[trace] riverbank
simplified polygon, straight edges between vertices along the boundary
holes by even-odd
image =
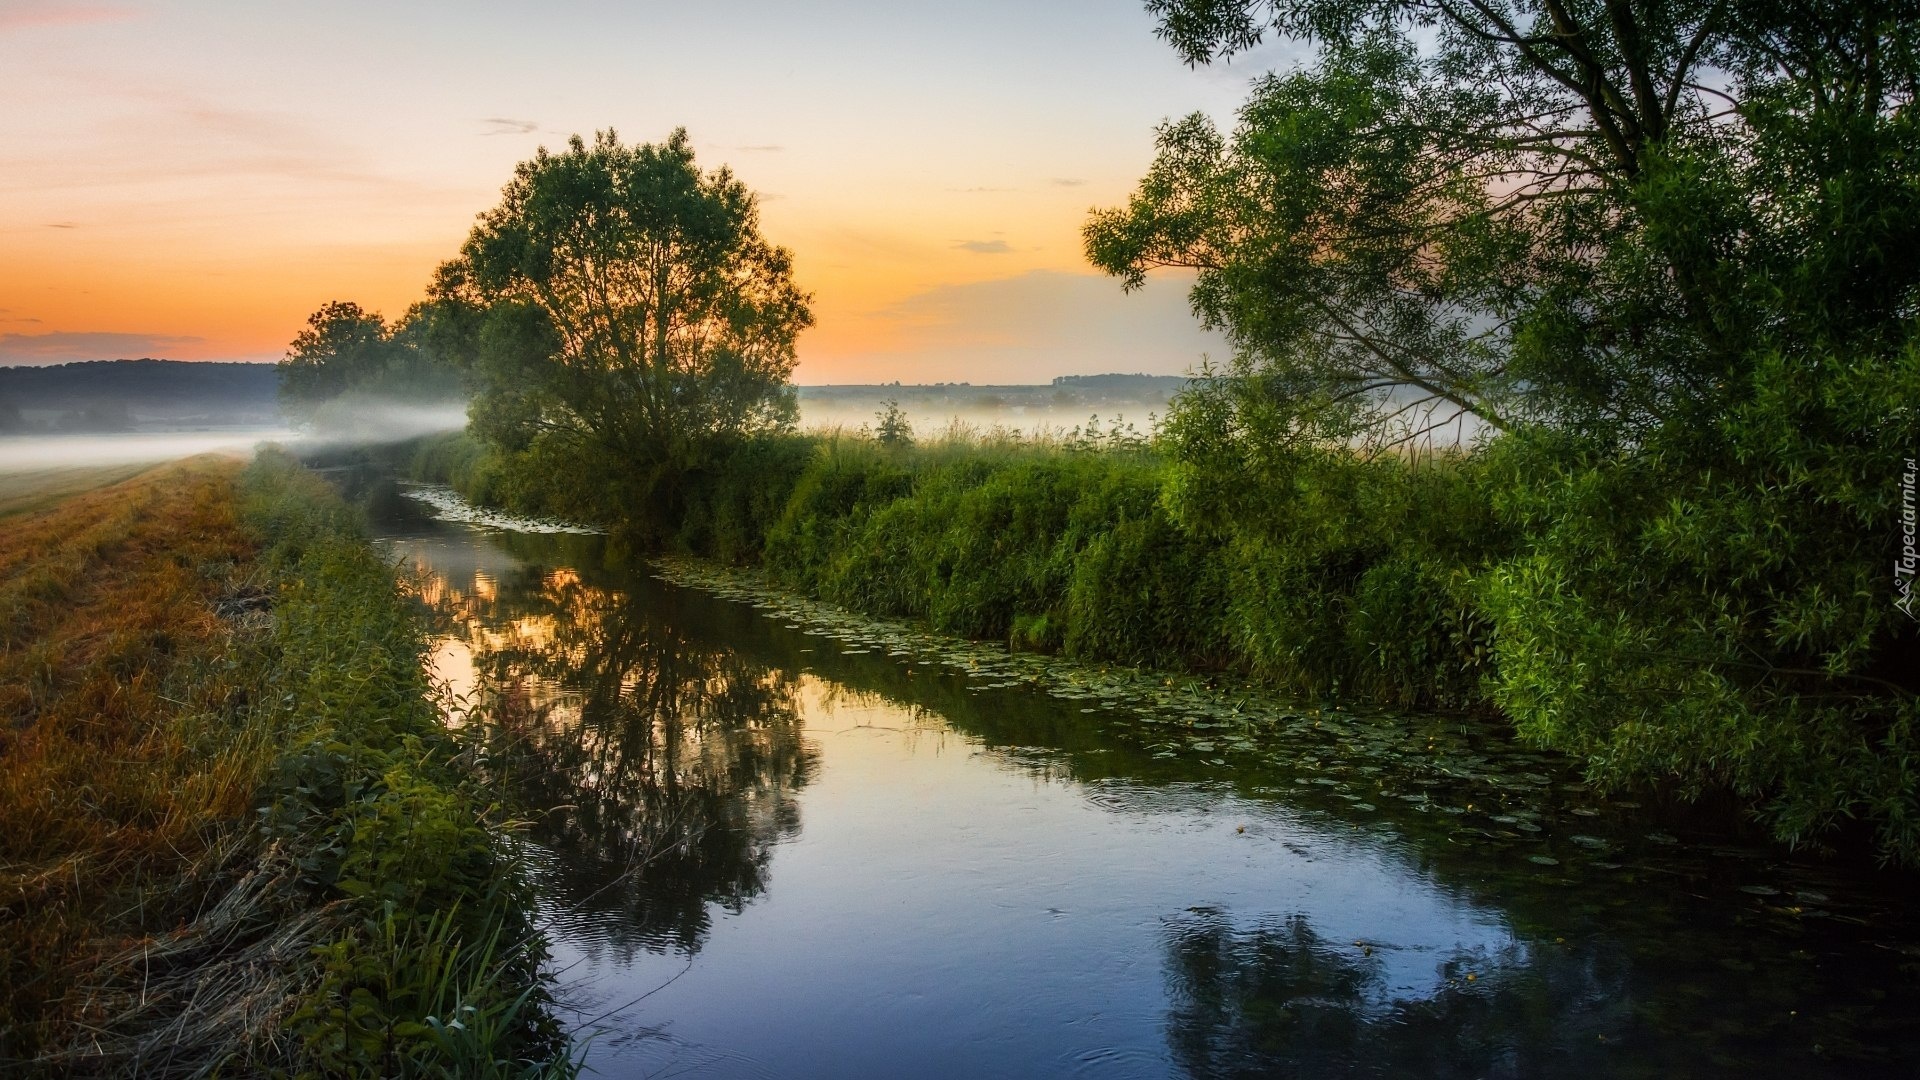
[[[775,583],[864,614],[918,620],[942,632],[1080,660],[1246,676],[1279,693],[1354,704],[1465,711],[1500,718],[1523,740],[1580,758],[1593,782],[1615,792],[1656,790],[1732,803],[1788,846],[1859,853],[1897,864],[1920,863],[1920,808],[1906,747],[1920,711],[1901,658],[1920,646],[1920,635],[1863,583],[1878,564],[1872,539],[1885,492],[1804,478],[1756,492],[1667,486],[1636,464],[1592,460],[1540,441],[1506,440],[1475,454],[1373,457],[1277,448],[1271,461],[1214,460],[1192,429],[1176,447],[1122,430],[1090,428],[1060,437],[962,436],[917,443],[849,432],[765,437],[712,452],[634,504],[623,483],[501,452],[461,433],[398,449],[397,464],[419,479],[449,483],[474,502],[607,526],[627,547],[678,550],[763,569]],[[1701,522],[1734,511],[1775,520],[1713,538]],[[1784,529],[1795,541],[1737,561],[1714,545],[1751,546]],[[1812,542],[1824,529],[1847,542]]]
[[[543,1008],[541,939],[529,923],[526,881],[491,810],[492,799],[441,722],[421,665],[422,627],[339,496],[285,455],[269,450],[253,463],[194,458],[11,519],[0,553],[0,687],[0,849],[6,996],[0,1002],[0,1061],[22,1073],[166,1076],[221,1071],[341,1075],[537,1075],[569,1072],[564,1040]]]
[[[1577,762],[1517,745],[1496,720],[1451,713],[1340,708],[1275,698],[1231,676],[1183,676],[1071,661],[931,632],[922,621],[863,618],[706,559],[644,559],[604,537],[473,526],[404,484],[391,496],[365,481],[378,540],[416,573],[438,616],[438,666],[470,688],[475,721],[495,731],[487,766],[524,810],[557,967],[593,1038],[587,1065],[608,1074],[1080,1076],[1093,1062],[1143,1076],[1381,1073],[1433,1075],[1898,1075],[1915,1057],[1909,878],[1846,862],[1789,857],[1726,817],[1607,797],[1580,783]]]

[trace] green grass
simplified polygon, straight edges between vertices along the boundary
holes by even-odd
[[[268,451],[251,465],[199,458],[11,520],[0,559],[0,904],[14,916],[0,921],[0,1064],[10,1076],[33,1074],[383,1076],[554,1076],[573,1072],[566,1041],[547,1010],[543,941],[529,923],[530,887],[465,746],[442,725],[422,666],[423,626],[352,513],[328,486],[284,454]]]

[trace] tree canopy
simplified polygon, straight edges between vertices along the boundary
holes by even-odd
[[[1851,820],[1872,819],[1881,851],[1920,860],[1912,744],[1920,723],[1920,626],[1896,605],[1892,561],[1902,495],[1895,479],[1920,427],[1920,131],[1920,3],[1903,0],[1147,0],[1167,40],[1191,63],[1207,63],[1279,37],[1304,53],[1298,65],[1260,77],[1231,132],[1198,115],[1164,125],[1156,159],[1126,206],[1096,213],[1084,228],[1089,257],[1132,287],[1160,266],[1197,270],[1192,305],[1235,344],[1231,368],[1175,399],[1166,430],[1172,464],[1164,501],[1183,524],[1220,535],[1264,574],[1328,542],[1388,545],[1351,591],[1350,626],[1377,620],[1404,593],[1467,597],[1464,618],[1392,640],[1484,641],[1485,691],[1524,737],[1585,756],[1594,780],[1732,791],[1794,841],[1835,835]],[[1472,418],[1505,432],[1452,469],[1407,468],[1379,453]],[[1337,604],[1310,581],[1271,592],[1262,610],[1298,606],[1294,626]],[[1477,515],[1488,529],[1469,544],[1419,538],[1416,522]],[[1268,634],[1284,657],[1326,646],[1336,632]],[[1406,473],[1425,504],[1387,502]],[[1392,603],[1361,602],[1376,574]]]
[[[314,312],[279,363],[282,405],[299,418],[310,419],[328,403],[351,391],[388,401],[411,402],[456,400],[463,394],[457,371],[429,342],[444,314],[429,304],[415,304],[399,322],[389,325],[382,316],[347,301],[332,301]]]
[[[1747,359],[1759,348],[1885,347],[1911,314],[1920,273],[1920,184],[1914,174],[1917,4],[1772,0],[1753,3],[1611,0],[1148,0],[1166,38],[1193,64],[1235,54],[1274,34],[1311,48],[1311,63],[1261,78],[1230,136],[1199,114],[1161,128],[1158,158],[1126,207],[1098,213],[1085,228],[1092,261],[1136,286],[1153,267],[1197,268],[1196,311],[1228,332],[1239,352],[1243,407],[1275,411],[1275,433],[1383,434],[1385,420],[1425,410],[1435,424],[1468,412],[1499,428],[1539,423],[1632,442],[1660,425],[1718,416]]]
[[[696,460],[706,445],[790,426],[796,413],[788,378],[796,362],[795,337],[812,322],[808,296],[794,283],[790,254],[761,237],[756,197],[727,168],[700,171],[685,129],[677,129],[661,144],[624,145],[611,130],[521,163],[497,206],[483,214],[457,258],[440,269],[434,294],[464,311],[480,389],[472,414],[476,432],[509,449],[586,455],[618,473],[649,483]]]

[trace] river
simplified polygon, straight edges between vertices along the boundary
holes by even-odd
[[[405,565],[439,623],[432,666],[460,700],[455,722],[483,725],[488,761],[525,828],[564,1008],[597,1075],[613,1077],[1836,1077],[1920,1075],[1920,936],[1897,878],[1801,860],[1697,816],[1593,795],[1564,761],[1508,745],[1462,718],[1384,716],[1238,699],[1226,707],[1129,672],[1075,669],[845,618],[743,589],[686,587],[617,557],[602,538],[466,522],[391,489],[373,502],[380,541]]]

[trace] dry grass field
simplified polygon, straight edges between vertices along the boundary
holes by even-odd
[[[73,471],[58,477],[0,477],[0,533],[0,985],[0,1064],[34,1054],[49,1031],[87,1024],[88,1001],[75,999],[80,973],[146,937],[189,920],[207,892],[200,878],[249,806],[272,750],[241,733],[238,678],[224,677],[231,626],[215,609],[244,573],[254,546],[238,521],[234,485],[240,462],[207,457],[161,468]],[[103,486],[116,472],[139,475]]]
[[[129,478],[154,468],[151,463],[89,466],[74,466],[16,471],[0,471],[0,518],[52,507],[71,496]]]

